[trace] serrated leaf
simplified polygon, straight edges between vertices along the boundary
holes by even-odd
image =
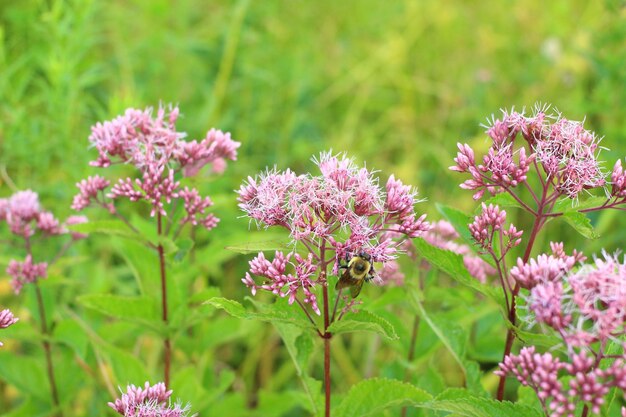
[[[421,256],[429,263],[447,274],[456,281],[463,285],[470,287],[483,294],[495,301],[502,307],[504,303],[502,294],[496,288],[483,284],[475,278],[471,276],[464,265],[462,256],[451,251],[438,248],[429,244],[421,238],[416,238],[413,242],[417,252]]]
[[[434,399],[435,400],[427,404],[426,408],[455,413],[455,415],[467,417],[542,417],[542,414],[533,408],[525,405],[512,403],[507,401],[499,401],[489,398],[481,397],[477,397],[469,391],[461,389],[448,389]]]
[[[280,299],[273,304],[268,305],[254,302],[254,300],[250,300],[259,308],[261,308],[265,311],[256,312],[247,310],[243,305],[236,301],[227,299],[222,297],[214,297],[203,303],[223,310],[234,317],[242,319],[253,319],[271,322],[280,322],[292,324],[304,328],[312,328],[311,323],[302,318],[298,313],[297,306],[290,310],[285,309],[280,307]]]
[[[224,249],[242,254],[247,254],[263,252],[270,251],[279,251],[292,250],[287,240],[280,240],[274,239],[272,240],[261,241],[255,242],[248,242],[239,244],[229,245],[224,248]]]
[[[360,310],[358,312],[346,315],[342,320],[336,321],[329,326],[328,331],[333,334],[337,334],[361,331],[374,332],[379,334],[390,340],[395,340],[399,338],[394,328],[389,321],[378,315],[365,310]]]
[[[392,407],[404,406],[408,405],[417,406],[427,403],[432,400],[432,396],[425,391],[410,384],[395,380],[380,378],[371,378],[363,381],[353,386],[332,414],[336,417],[357,417],[380,416],[385,409]]]
[[[152,298],[144,296],[123,296],[108,294],[89,294],[78,297],[78,301],[86,307],[116,318],[132,321],[160,322],[158,309],[155,302]]]
[[[599,236],[592,227],[590,219],[583,214],[583,213],[573,211],[569,212],[565,212],[561,217],[575,230],[584,237],[588,239],[597,239]]]

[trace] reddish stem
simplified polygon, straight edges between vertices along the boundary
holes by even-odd
[[[157,247],[159,258],[161,284],[162,304],[162,320],[167,326],[168,320],[167,291],[165,258],[163,245],[160,242]],[[170,339],[168,334],[164,341],[164,380],[165,386],[169,388],[171,359],[171,352],[172,348]],[[162,216],[160,212],[157,215],[157,232],[160,237],[162,234]]]
[[[37,282],[34,283],[35,287],[41,325],[42,334],[44,335],[43,346],[45,352],[47,373],[50,385],[53,404],[58,409],[60,405],[57,387],[55,380],[50,343],[47,338],[49,334],[47,324],[44,305],[40,287]],[[63,417],[63,413],[60,409],[56,415],[59,417]]]
[[[509,355],[510,355],[515,338],[514,327],[516,324],[516,298],[520,290],[520,285],[516,283],[511,295],[511,303],[509,311],[508,319],[511,325],[507,331],[507,335],[505,343],[505,347],[502,362]],[[523,258],[523,263],[527,263],[539,231],[544,223],[542,216],[543,206],[547,190],[545,188],[539,205],[531,233]],[[506,382],[506,376],[500,376],[496,399],[500,401],[503,401]]]
[[[323,335],[324,343],[324,377],[325,399],[325,417],[330,417],[331,407],[331,386],[330,363],[330,342],[332,335],[328,330],[330,323],[330,317],[329,300],[327,276],[325,257],[325,243],[322,243],[320,250],[320,258],[322,262],[321,267],[320,278],[319,280],[322,284],[323,297],[324,331]]]

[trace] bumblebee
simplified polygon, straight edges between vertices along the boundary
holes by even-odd
[[[365,281],[371,281],[374,277],[374,270],[370,255],[361,251],[359,254],[354,256],[350,259],[347,256],[343,264],[340,264],[340,270],[344,270],[341,275],[335,287],[336,291],[348,287],[350,287],[351,298],[356,298],[359,294]]]

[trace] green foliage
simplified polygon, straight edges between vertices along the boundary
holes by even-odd
[[[334,322],[329,326],[328,331],[334,334],[338,334],[359,331],[364,331],[377,333],[390,340],[398,339],[398,337],[393,326],[386,320],[382,317],[366,310],[361,310],[355,313],[347,314],[342,320]]]

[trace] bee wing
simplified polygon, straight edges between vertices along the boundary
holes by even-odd
[[[344,271],[340,278],[337,282],[335,288],[337,290],[345,288],[352,286],[356,284],[358,280],[355,280],[351,275],[348,269]]]
[[[352,298],[357,298],[362,288],[364,280],[362,279],[360,280],[359,280],[351,287],[350,291]]]

